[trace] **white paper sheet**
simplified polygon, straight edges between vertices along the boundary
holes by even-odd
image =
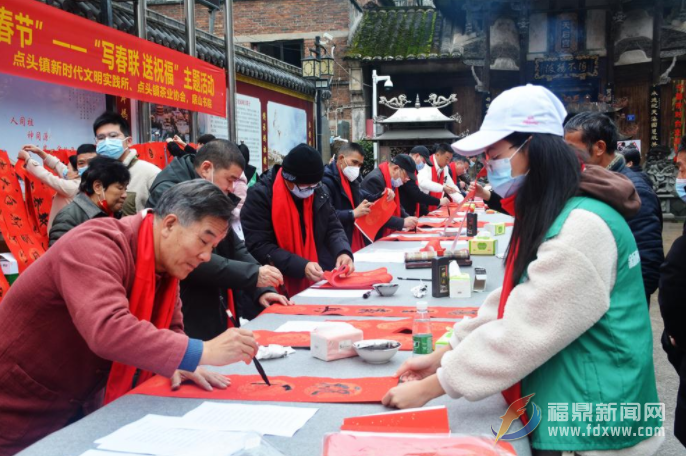
[[[369,290],[359,290],[337,289],[318,289],[308,288],[296,296],[301,297],[324,298],[362,298],[363,294]]]
[[[404,263],[404,252],[397,250],[385,250],[381,249],[377,250],[375,250],[368,252],[360,251],[355,254],[355,263],[362,262],[385,263]]]
[[[264,405],[252,405],[205,402],[201,405],[183,416],[182,425],[190,429],[210,429],[222,431],[252,431],[264,434],[286,437],[292,437],[317,412],[318,408],[291,407]]]
[[[88,450],[79,456],[147,456],[140,453],[128,453],[116,452],[96,450]]]
[[[352,326],[347,323],[341,322],[334,322],[312,321],[299,321],[295,320],[293,321],[289,321],[285,323],[276,329],[275,332],[310,332],[319,327],[344,326]]]
[[[182,418],[154,415],[148,415],[143,418],[123,427],[109,435],[96,441],[99,450],[107,450],[131,453],[138,453],[165,456],[229,456],[244,448],[246,439],[250,438],[250,434],[243,433],[193,429],[184,429],[181,425]]]

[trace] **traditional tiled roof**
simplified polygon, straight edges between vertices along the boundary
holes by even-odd
[[[370,61],[400,61],[422,59],[436,59],[461,58],[461,51],[453,44],[454,24],[434,8],[408,7],[392,7],[390,8],[376,8],[365,11],[363,18],[356,30],[351,45],[346,54],[346,58],[355,60]]]
[[[244,47],[235,45],[236,60],[235,65],[237,73],[274,84],[306,94],[313,94],[315,90],[312,82],[301,77],[300,68],[294,66]],[[178,21],[148,10],[148,37],[150,41],[181,52],[185,52],[185,25]],[[196,47],[198,58],[212,64],[222,68],[226,66],[224,51],[224,39],[215,36],[198,29],[196,33]],[[97,22],[100,12],[99,2],[87,1],[55,0],[48,1],[40,0],[66,11]],[[136,36],[133,8],[127,4],[113,3],[113,28]]]

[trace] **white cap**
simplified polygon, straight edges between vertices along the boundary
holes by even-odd
[[[416,304],[416,309],[419,311],[426,311],[428,308],[428,303],[425,301],[418,301]]]
[[[563,123],[567,113],[561,101],[551,92],[542,86],[528,84],[507,90],[498,96],[492,101],[479,131],[467,137],[452,144],[452,150],[464,156],[473,156],[482,152],[489,146],[501,140],[515,132],[532,133],[546,133],[564,137]]]

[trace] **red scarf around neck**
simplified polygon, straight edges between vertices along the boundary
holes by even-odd
[[[178,279],[165,275],[158,282],[155,267],[155,257],[153,227],[153,213],[148,211],[138,231],[138,235],[134,282],[129,298],[129,307],[130,313],[140,320],[152,322],[157,329],[169,329],[178,297]],[[105,405],[125,394],[134,387],[133,381],[137,368],[114,361],[108,379],[105,396]],[[137,384],[141,384],[152,376],[152,372],[142,371],[138,375]]]
[[[386,188],[387,188],[395,192],[395,198],[396,208],[392,216],[401,217],[401,207],[399,193],[399,188],[393,188],[390,173],[388,162],[385,162],[378,166],[384,178]],[[385,228],[382,234],[383,237],[387,236],[393,233],[393,230]]]
[[[303,218],[305,223],[306,239],[303,244],[300,216],[297,207],[282,175],[283,171],[279,170],[273,186],[272,211],[272,221],[277,242],[280,248],[304,258],[310,262],[319,262],[314,238],[313,215],[313,207],[314,195],[303,200]],[[284,276],[285,286],[290,296],[297,294],[310,286],[311,282],[306,278],[297,278]]]
[[[507,301],[511,293],[515,286],[514,279],[514,260],[518,253],[518,245],[513,245],[511,253],[508,257],[506,263],[505,275],[500,298],[497,319],[503,318]],[[509,388],[501,393],[509,405],[522,397],[521,382],[517,382]],[[517,195],[512,195],[501,200],[501,205],[510,215],[514,216],[515,212],[514,207],[514,202]],[[525,426],[529,421],[526,411],[521,417],[522,422]]]
[[[457,173],[456,162],[455,163],[454,161],[449,163],[449,171],[451,178],[456,185],[458,184],[458,177],[459,177]]]
[[[431,159],[433,162],[433,167],[431,167],[432,179],[433,182],[443,185],[445,180],[443,171],[440,174],[440,178],[437,169],[439,169],[437,162],[432,154]],[[434,197],[440,200],[443,195],[443,191],[439,192],[430,192],[429,194]],[[431,212],[437,209],[438,206],[431,205],[428,207],[428,211]]]
[[[353,230],[351,244],[352,252],[354,253],[360,250],[365,247],[364,237],[360,231],[356,226],[353,226]],[[353,209],[357,208],[352,193],[351,185],[349,181],[342,172],[339,166],[338,169],[342,187]]]

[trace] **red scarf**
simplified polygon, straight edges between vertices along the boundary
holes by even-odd
[[[129,298],[129,312],[139,320],[152,322],[157,329],[169,329],[178,297],[178,279],[165,275],[158,282],[155,267],[155,258],[153,228],[153,214],[149,212],[140,226],[138,233],[137,251],[134,282]],[[133,388],[133,381],[137,368],[114,361],[108,379],[105,397],[105,404],[109,403],[123,395]],[[140,384],[153,376],[152,372],[140,371],[136,384]]]
[[[513,274],[514,272],[514,260],[518,252],[518,245],[510,246],[513,249],[507,260],[504,279],[500,298],[497,318],[502,320],[505,310],[506,304],[510,294],[515,287]],[[521,382],[514,383],[514,385],[502,392],[502,394],[508,404],[509,405],[522,397]],[[514,207],[514,202],[516,195],[501,199],[501,204],[504,209],[513,216],[515,212]],[[521,417],[522,422],[525,426],[529,420],[525,412]]]
[[[395,195],[395,199],[396,207],[393,216],[401,217],[401,209],[399,193],[398,189],[394,189],[392,185],[389,167],[388,162],[385,162],[378,166],[384,178],[385,184],[387,188],[394,191]],[[393,233],[393,230],[385,228],[382,235],[384,237],[389,235]]]
[[[360,250],[365,247],[364,237],[357,227],[353,225],[353,229],[351,245],[352,251],[354,253]],[[353,198],[350,182],[339,167],[338,168],[341,180],[341,184],[344,191],[353,209],[357,206]]]
[[[303,200],[303,218],[305,222],[306,240],[303,244],[299,212],[282,176],[283,171],[279,170],[273,186],[272,211],[272,221],[277,242],[280,248],[304,258],[310,262],[319,262],[314,238],[313,215],[313,207],[314,195]],[[297,278],[284,276],[285,286],[290,296],[297,294],[310,286],[311,282],[306,278]]]
[[[457,173],[456,162],[450,162],[449,165],[449,172],[452,179],[455,184],[457,185],[458,181],[458,177],[459,177]]]
[[[440,179],[437,171],[438,165],[433,155],[432,154],[433,167],[431,167],[432,177],[432,181],[439,184],[444,185],[444,177],[442,172]],[[441,199],[443,195],[443,191],[439,192],[430,192],[429,194],[437,199]],[[437,209],[439,207],[430,205],[428,208],[428,211],[431,212]]]

